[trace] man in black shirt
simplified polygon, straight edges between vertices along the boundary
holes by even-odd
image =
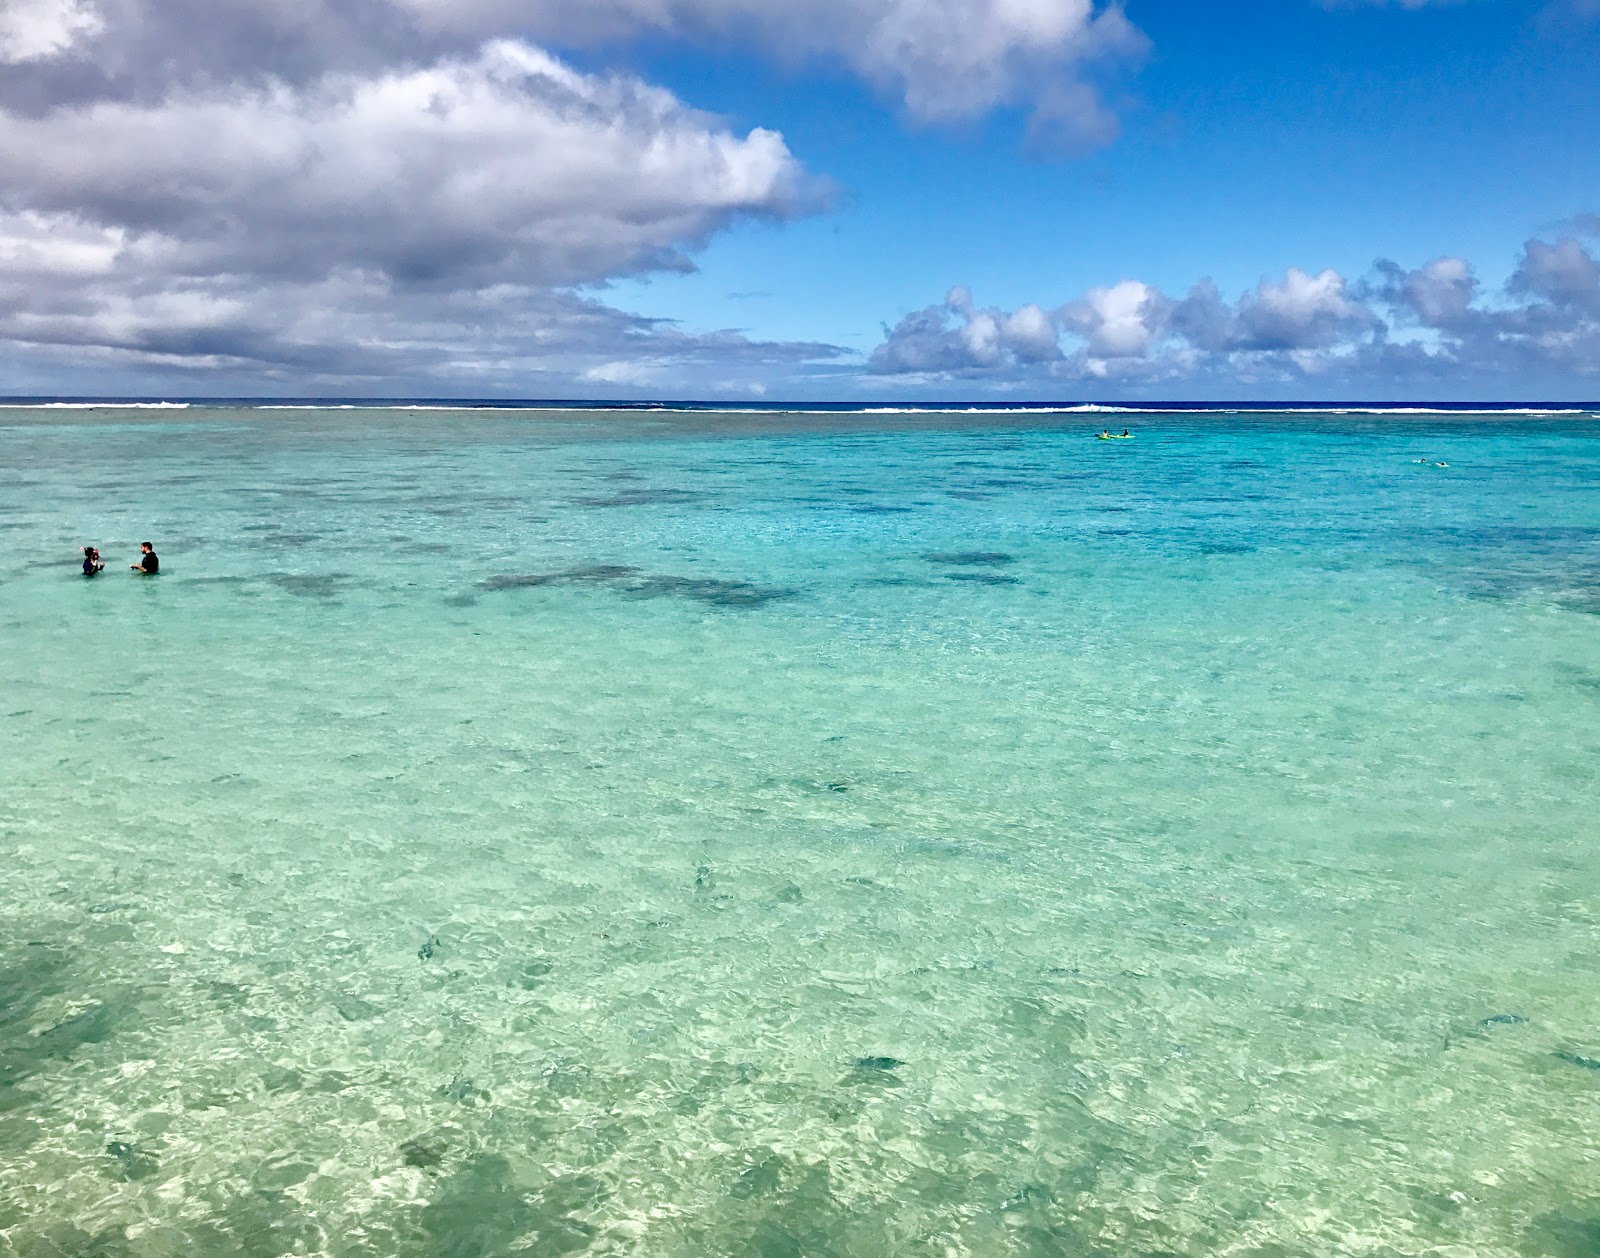
[[[159,571],[159,560],[153,549],[153,544],[149,542],[140,543],[142,555],[139,562],[129,566],[132,570],[138,572],[142,575],[156,575]]]

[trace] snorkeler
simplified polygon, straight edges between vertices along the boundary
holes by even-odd
[[[104,569],[104,564],[96,547],[86,546],[82,548],[83,554],[82,573],[85,578],[92,578]]]
[[[153,543],[143,541],[140,545],[142,554],[139,562],[131,565],[130,569],[143,575],[157,575],[159,571],[159,560],[153,549]]]

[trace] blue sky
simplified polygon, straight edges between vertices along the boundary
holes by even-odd
[[[177,1],[20,0],[0,22],[0,107],[13,141],[0,143],[0,393],[302,394],[1037,400],[1211,397],[1590,400],[1600,396],[1600,6],[1595,0],[1248,3],[1217,7],[1149,0],[1116,11],[1081,0],[659,0],[598,0],[579,17],[553,0],[260,0],[227,17]]]

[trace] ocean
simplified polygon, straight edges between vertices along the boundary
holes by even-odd
[[[0,616],[7,651],[0,701],[0,1254],[35,1255],[1009,1255],[1595,1255],[1600,1230],[1600,414],[1559,410],[799,410],[254,406],[0,408]],[[144,539],[161,555],[159,578],[128,573]],[[88,543],[108,560],[94,581],[77,570]]]

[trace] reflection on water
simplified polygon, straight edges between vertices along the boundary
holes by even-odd
[[[1594,850],[1600,647],[1594,616],[1600,446],[1589,421],[1145,417],[1134,443],[1098,443],[1070,417],[786,417],[193,411],[179,423],[4,415],[10,563],[0,597],[8,632],[0,804],[0,1250],[26,1255],[311,1254],[1591,1254],[1600,1232],[1592,1169],[1600,1150],[1600,874]],[[113,561],[151,537],[164,558],[159,581],[76,576],[76,547],[93,542]]]

